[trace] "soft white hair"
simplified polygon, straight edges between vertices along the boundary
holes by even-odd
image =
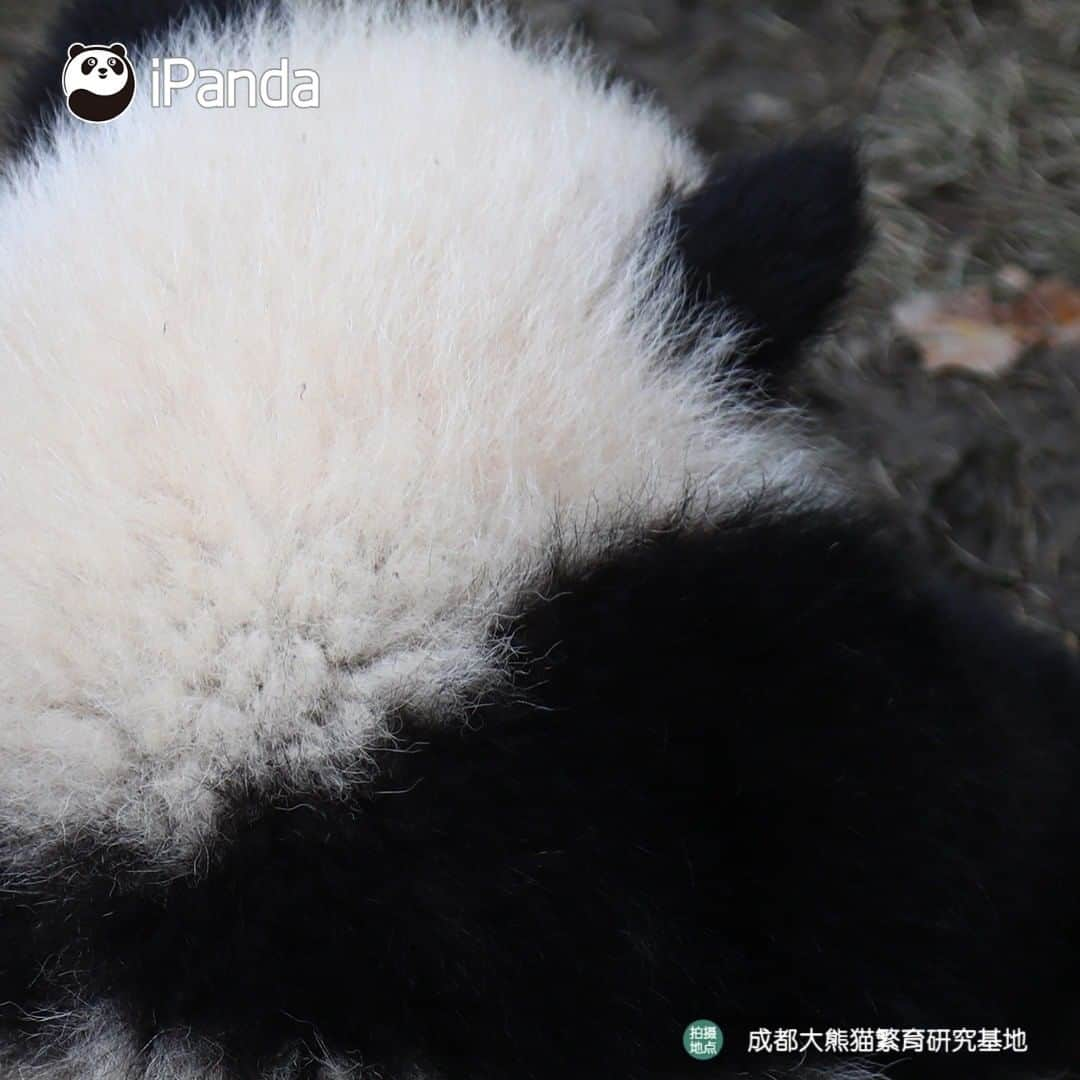
[[[660,208],[666,194],[695,186],[704,162],[664,115],[571,50],[522,42],[498,15],[459,18],[430,7],[288,5],[282,18],[255,17],[217,37],[197,20],[133,57],[143,88],[129,112],[106,128],[60,116],[53,137],[11,170],[0,198],[0,681],[0,816],[45,836],[90,825],[149,849],[182,851],[214,824],[217,786],[228,779],[281,789],[342,783],[402,704],[457,716],[500,671],[487,633],[492,619],[535,577],[556,527],[604,537],[616,522],[661,520],[679,507],[714,516],[763,488],[801,499],[808,489],[807,452],[774,416],[755,415],[724,377],[737,335],[723,320],[679,335],[681,287]],[[182,91],[170,109],[151,108],[147,70],[152,55],[188,56],[200,67],[268,69],[285,57],[320,74],[321,108],[205,110]]]

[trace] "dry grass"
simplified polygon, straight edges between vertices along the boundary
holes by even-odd
[[[904,266],[904,285],[954,286],[1012,262],[1036,272],[1063,272],[1080,278],[1080,1],[1056,0],[1049,2],[1006,5],[1006,14],[980,19],[971,14],[959,21],[961,30],[936,45],[923,62],[907,55],[894,76],[883,84],[878,103],[862,124],[878,210],[893,269]]]

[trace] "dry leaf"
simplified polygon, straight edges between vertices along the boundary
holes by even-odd
[[[995,299],[990,285],[975,286],[949,294],[919,294],[893,307],[893,317],[899,329],[917,345],[928,370],[961,369],[993,375],[1009,369],[1032,345],[1055,345],[1080,342],[1080,289],[1057,277],[1035,282],[1021,269],[1008,266],[996,278],[997,291],[1008,295],[1003,299]]]

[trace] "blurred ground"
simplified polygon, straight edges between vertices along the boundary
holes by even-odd
[[[1027,616],[1075,636],[1080,629],[1080,348],[1032,351],[1007,375],[991,378],[965,373],[927,374],[913,348],[895,336],[888,313],[893,302],[920,289],[939,291],[992,278],[1003,266],[1019,266],[1037,275],[1060,274],[1080,284],[1080,0],[760,0],[510,0],[544,30],[577,33],[621,73],[649,89],[717,156],[759,148],[809,131],[854,130],[861,136],[879,237],[840,334],[819,351],[797,390],[817,419],[822,437],[837,440],[871,491],[892,505],[913,543],[929,544],[944,567],[1014,602]],[[0,0],[0,96],[56,0]]]

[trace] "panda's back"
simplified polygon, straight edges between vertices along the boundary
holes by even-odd
[[[12,778],[27,806],[48,821],[64,814],[118,815],[154,838],[204,827],[208,777],[281,766],[277,745],[289,739],[300,773],[367,745],[399,702],[440,685],[448,698],[472,696],[501,671],[487,644],[488,623],[544,565],[556,530],[595,533],[594,548],[614,529],[666,520],[690,498],[702,516],[723,511],[763,485],[798,481],[805,453],[767,420],[744,417],[719,380],[732,340],[718,324],[687,349],[670,341],[682,301],[664,218],[665,200],[702,178],[700,158],[664,116],[566,50],[523,47],[494,15],[465,21],[424,7],[406,16],[379,5],[314,6],[218,27],[194,20],[133,46],[141,87],[134,105],[105,131],[59,114],[39,163],[16,167],[0,208],[0,304],[23,315],[2,332],[8,362],[0,440],[8,480],[0,493],[0,588],[16,615],[0,621],[0,645],[8,694],[0,746],[35,763]],[[150,55],[233,69],[312,68],[320,79],[318,108],[201,108],[194,86],[154,108]]]

